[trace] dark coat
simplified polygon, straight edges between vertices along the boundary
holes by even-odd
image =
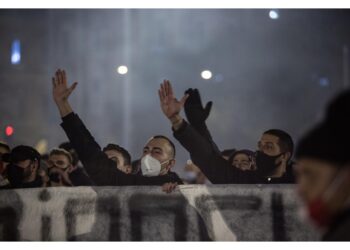
[[[190,154],[192,160],[202,171],[207,178],[214,184],[240,184],[273,183],[277,184],[280,183],[295,183],[293,172],[291,166],[288,166],[286,173],[281,178],[268,178],[261,175],[259,171],[243,171],[232,166],[230,162],[224,159],[214,142],[202,135],[195,129],[185,121],[183,124],[177,131],[173,131],[174,136],[180,143]]]
[[[322,238],[323,241],[350,241],[350,209],[348,209],[336,217],[333,223],[332,223],[327,231]]]
[[[171,182],[183,183],[176,173],[172,172],[168,172],[168,174],[154,177],[147,177],[140,175],[132,175],[126,174],[119,170],[118,170],[115,162],[109,159],[95,140],[78,116],[73,112],[62,118],[63,122],[61,124],[74,149],[75,149],[87,173],[94,183],[95,185],[104,186],[113,186],[136,185],[163,185],[164,183]]]
[[[92,181],[89,177],[85,170],[83,168],[79,167],[70,173],[69,174],[69,178],[74,186],[92,186],[94,185]]]

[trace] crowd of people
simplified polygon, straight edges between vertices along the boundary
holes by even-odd
[[[161,109],[165,117],[169,119],[174,138],[188,151],[190,158],[185,167],[186,176],[182,179],[173,170],[176,163],[176,148],[171,139],[163,135],[153,135],[144,145],[139,156],[133,159],[126,148],[111,142],[102,149],[79,116],[73,110],[69,102],[69,97],[76,87],[77,83],[68,86],[65,71],[58,69],[52,79],[52,95],[62,119],[61,125],[69,141],[61,144],[46,155],[40,155],[36,149],[27,145],[20,145],[11,149],[6,143],[0,143],[0,189],[71,186],[101,186],[154,185],[161,186],[164,192],[171,193],[178,185],[189,184],[297,184],[298,192],[304,203],[309,216],[316,225],[325,229],[324,240],[350,240],[350,236],[347,232],[350,228],[350,148],[347,144],[350,139],[349,124],[350,110],[350,92],[346,91],[332,101],[328,107],[324,120],[301,139],[296,150],[296,162],[293,161],[294,145],[292,137],[284,130],[273,128],[265,131],[257,141],[257,149],[229,149],[221,151],[214,141],[206,124],[212,105],[212,101],[203,106],[198,89],[188,89],[179,101],[175,96],[169,80],[164,80],[158,91]],[[179,115],[184,108],[186,119]]]

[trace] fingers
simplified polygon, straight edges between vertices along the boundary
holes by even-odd
[[[169,80],[166,81],[167,91],[167,95],[171,97],[172,99],[174,95],[173,92],[172,87]]]
[[[161,84],[160,85],[160,91],[159,89],[160,93],[161,99],[164,101],[166,97],[166,95],[165,86],[163,85],[165,85],[164,82]]]
[[[189,105],[192,104],[193,100],[193,98],[191,98],[193,94],[193,90],[194,89],[190,88],[186,90],[184,94],[186,95],[187,93],[189,95],[189,99],[185,102],[185,105]]]
[[[190,88],[186,90],[184,94],[191,94],[193,90],[194,89]]]
[[[56,76],[56,78],[58,85],[62,84],[61,77],[61,71],[62,70],[58,69],[55,74]]]
[[[56,81],[55,77],[52,77],[52,82],[53,88],[56,88]]]
[[[203,106],[202,103],[200,95],[198,89],[194,89],[193,94],[193,100],[194,98],[199,105],[200,103],[200,106]]]
[[[74,82],[70,88],[69,89],[69,93],[71,93],[76,87],[78,83],[79,82]]]
[[[55,84],[56,87],[61,84],[67,84],[67,80],[65,71],[60,69],[58,69],[55,73],[55,82],[56,86]]]
[[[189,94],[187,94],[183,96],[180,101],[181,106],[185,106],[184,105],[186,101],[189,97]]]
[[[67,84],[67,82],[65,70],[64,69],[61,73],[63,84]]]
[[[212,107],[212,103],[213,105],[212,101],[211,101],[207,103],[205,107],[206,114],[209,115],[210,111]]]
[[[175,190],[178,184],[176,183],[165,183],[162,187],[162,191],[167,193],[171,193],[174,189]]]

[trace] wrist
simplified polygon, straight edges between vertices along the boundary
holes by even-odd
[[[181,126],[183,122],[183,118],[178,114],[176,115],[175,115],[169,118],[170,122],[171,120],[172,127],[176,130],[181,127]]]
[[[179,122],[181,119],[182,121],[182,117],[178,114],[176,114],[168,118],[172,124]]]
[[[56,105],[59,106],[65,106],[66,105],[68,101],[66,100],[55,100]]]

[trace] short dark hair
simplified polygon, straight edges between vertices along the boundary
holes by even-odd
[[[66,150],[62,148],[55,148],[51,150],[49,154],[49,158],[52,155],[63,155],[67,157],[70,164],[73,164],[73,158],[71,154],[71,153]]]
[[[176,155],[176,151],[174,143],[167,137],[163,135],[156,135],[150,138],[152,139],[149,140],[156,139],[165,139],[170,145],[172,149],[172,156],[174,159]]]
[[[40,163],[41,157],[40,153],[34,148],[30,146],[24,145],[21,145],[17,146],[10,151],[12,152],[8,154],[7,161],[12,164],[16,164],[19,162],[26,160],[36,161],[38,162],[38,166],[40,167]]]
[[[109,143],[108,145],[103,148],[103,152],[105,152],[109,150],[114,150],[120,152],[124,160],[124,164],[127,165],[131,165],[131,157],[128,151],[124,148],[116,144]]]
[[[5,143],[0,141],[0,147],[5,148],[9,153],[11,150],[8,144]]]
[[[286,152],[290,152],[291,154],[288,160],[290,160],[293,154],[294,150],[294,143],[292,137],[286,132],[282,130],[278,129],[270,129],[266,131],[262,134],[266,134],[273,135],[279,138],[279,143],[278,143],[282,151]]]

